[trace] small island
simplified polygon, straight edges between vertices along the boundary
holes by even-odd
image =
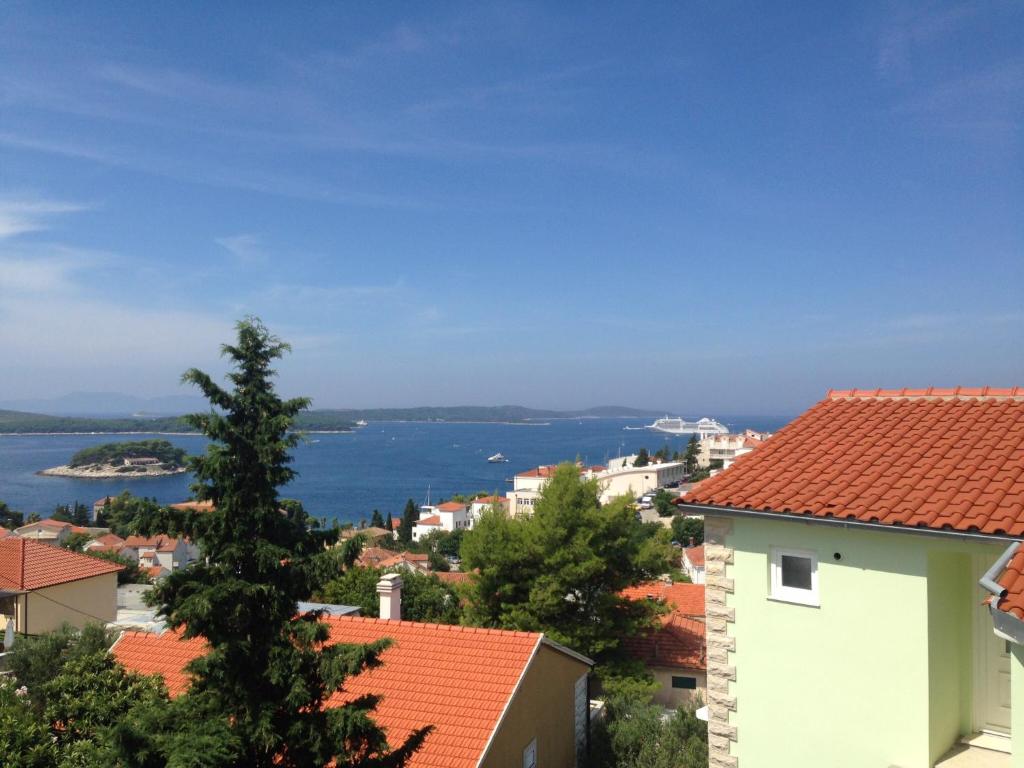
[[[108,443],[80,450],[73,456],[68,464],[39,471],[39,475],[81,478],[120,478],[131,479],[157,477],[179,474],[187,471],[185,450],[176,447],[166,440],[144,440],[131,442]]]

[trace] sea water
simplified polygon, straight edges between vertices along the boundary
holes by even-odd
[[[281,490],[281,496],[300,499],[312,516],[346,523],[369,518],[374,508],[398,518],[407,499],[436,502],[457,493],[496,492],[504,495],[514,474],[539,465],[578,459],[588,464],[605,464],[615,457],[631,454],[645,446],[651,453],[667,444],[669,451],[684,451],[689,436],[671,436],[651,431],[623,429],[640,426],[645,422],[634,419],[555,420],[545,425],[377,422],[350,433],[307,434],[293,453],[297,479]],[[0,435],[0,499],[16,510],[49,515],[57,505],[81,502],[91,506],[94,501],[127,490],[136,495],[154,497],[163,504],[190,499],[190,474],[144,479],[84,479],[38,476],[36,471],[67,463],[77,450],[107,442],[163,438],[193,454],[205,450],[206,439],[195,435],[146,435]],[[757,417],[740,417],[726,422],[734,431],[746,428],[775,430],[783,420]],[[487,457],[500,452],[509,459],[509,463],[487,463]]]

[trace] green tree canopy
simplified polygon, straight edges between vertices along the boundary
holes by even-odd
[[[378,698],[367,695],[340,707],[324,708],[324,702],[350,676],[377,665],[387,640],[365,645],[325,645],[329,630],[316,613],[298,615],[297,601],[307,599],[326,574],[337,573],[339,556],[350,564],[360,543],[328,549],[338,532],[312,529],[302,508],[282,509],[277,489],[294,478],[290,453],[299,437],[290,430],[296,415],[309,403],[305,398],[282,400],[273,389],[273,363],[289,349],[254,318],[239,322],[237,343],[222,348],[231,365],[228,390],[197,369],[189,370],[182,379],[197,386],[212,404],[210,412],[188,416],[188,421],[211,440],[205,454],[190,459],[196,497],[214,502],[213,512],[162,510],[168,520],[152,520],[149,524],[179,528],[197,543],[207,559],[171,574],[154,588],[155,600],[170,627],[181,631],[185,638],[203,637],[211,651],[187,665],[194,679],[190,689],[165,707],[150,708],[146,717],[128,721],[119,732],[120,758],[127,766],[186,765],[280,768],[326,765],[332,761],[345,766],[401,766],[420,745],[429,729],[419,729],[394,749],[371,717]]]
[[[704,524],[702,518],[689,518],[678,514],[672,521],[672,534],[674,539],[685,547],[690,546],[690,538],[694,538],[694,545],[699,545],[704,543]]]
[[[370,525],[374,527],[383,528],[384,526],[384,520],[379,510],[378,509],[374,509],[371,516]]]
[[[5,502],[0,501],[0,526],[9,529],[13,529],[24,525],[24,515],[20,512],[13,511]]]
[[[484,512],[474,529],[467,533],[462,544],[463,568],[478,570],[468,589],[467,621],[480,625],[545,632],[555,640],[596,659],[615,651],[620,641],[650,624],[655,609],[643,601],[632,602],[618,595],[621,590],[650,576],[650,570],[668,571],[667,549],[652,560],[651,553],[659,550],[644,545],[652,538],[637,521],[626,497],[601,506],[597,480],[583,480],[574,464],[562,464],[544,488],[531,516],[517,518],[494,512]]]
[[[683,708],[666,718],[661,708],[642,695],[611,696],[607,701],[606,719],[595,730],[591,751],[593,768],[705,768],[708,764],[707,725],[695,717],[694,711]]]
[[[634,461],[633,467],[643,467],[649,465],[650,460],[647,448],[640,448]]]

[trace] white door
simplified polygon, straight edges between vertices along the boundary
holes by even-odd
[[[993,631],[992,621],[987,605],[981,603],[982,598],[976,600],[975,664],[975,726],[976,730],[1009,736],[1011,720],[1010,679],[1010,659],[1009,642],[995,635]],[[985,571],[983,566],[978,576]]]

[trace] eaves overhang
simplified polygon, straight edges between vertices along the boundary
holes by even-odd
[[[683,510],[695,510],[702,514],[707,514],[797,523],[805,523],[857,530],[869,530],[929,536],[990,543],[1020,541],[1021,537],[1007,534],[990,534],[914,526],[895,525],[854,520],[836,517],[821,517],[805,513],[766,511],[697,503],[685,503],[678,506]]]

